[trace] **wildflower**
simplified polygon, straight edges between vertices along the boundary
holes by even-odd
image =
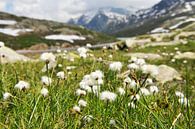
[[[159,91],[158,87],[156,86],[150,86],[150,92],[153,94],[160,92]]]
[[[173,58],[172,60],[171,58],[171,62],[175,62],[177,60]]]
[[[78,54],[79,52],[80,57],[85,58],[87,57],[87,51],[89,50],[83,47],[81,47],[77,49]]]
[[[149,85],[153,84],[153,80],[150,78],[149,77],[146,81],[146,84]]]
[[[177,91],[176,90],[175,95],[181,98],[184,98],[184,94],[181,92]]]
[[[51,78],[46,76],[42,76],[41,78],[41,82],[44,83],[42,84],[47,86],[51,85],[52,81],[52,79]]]
[[[59,66],[61,69],[62,65],[63,64],[58,64],[58,68]]]
[[[132,101],[139,101],[140,97],[138,94],[134,94],[136,95],[132,95],[131,98]]]
[[[47,62],[55,62],[55,57],[56,59],[55,55],[52,54],[54,53],[43,53],[40,57],[41,60]]]
[[[187,60],[184,60],[183,63],[186,64],[187,64]]]
[[[5,46],[4,42],[0,41],[0,48]]]
[[[135,65],[136,64],[140,66],[145,65],[143,64],[147,64],[146,63],[144,59],[138,59],[135,61]]]
[[[86,47],[90,48],[91,46],[92,48],[92,45],[88,43],[87,45],[86,43]]]
[[[77,89],[76,91],[76,95],[79,96],[85,96],[86,95],[86,91],[85,90]]]
[[[81,99],[81,101],[80,99],[78,103],[80,107],[86,107],[87,106],[87,102]]]
[[[74,106],[73,109],[75,112],[80,112],[80,107],[78,106]]]
[[[57,77],[60,79],[65,79],[65,75],[63,71],[57,73]]]
[[[125,93],[125,92],[124,88],[121,88],[121,87],[117,89],[119,94],[122,95],[126,94]]]
[[[173,48],[177,51],[180,49],[177,47]]]
[[[11,93],[5,92],[3,95],[3,99],[6,100],[10,98],[12,96]]]
[[[76,66],[67,66],[66,68],[67,70],[71,70],[76,68]]]
[[[117,96],[116,94],[109,91],[103,91],[100,95],[100,99],[102,100],[111,102],[115,100]]]
[[[136,80],[132,80],[130,83],[130,88],[135,88],[137,84],[135,81]]]
[[[91,115],[87,115],[83,117],[83,121],[88,123],[92,121],[93,120],[93,116]]]
[[[45,97],[47,97],[49,92],[48,89],[44,88],[41,89],[41,94]]]
[[[100,91],[100,86],[96,86],[96,85],[92,87],[92,89],[93,93],[97,95],[97,97]]]
[[[128,106],[132,108],[135,108],[136,107],[134,103],[135,102],[130,102],[132,103],[128,103]]]
[[[131,81],[132,80],[128,77],[126,77],[123,82],[123,85],[126,86],[130,85]]]
[[[131,63],[133,62],[133,63],[137,61],[137,57],[131,57],[131,60],[127,61]]]
[[[142,94],[146,96],[150,95],[150,93],[148,89],[144,88],[140,88],[141,95]]]
[[[111,119],[109,123],[111,126],[115,126],[116,125],[116,121],[113,119]]]
[[[113,57],[114,56],[110,54],[108,57],[112,59]]]
[[[56,52],[58,53],[60,53],[63,52],[59,49],[58,48]]]
[[[120,62],[114,62],[109,65],[109,69],[113,71],[119,71],[120,72],[122,68],[122,63]]]
[[[104,50],[108,48],[105,46],[104,45],[102,49],[104,49]]]
[[[30,84],[27,82],[23,81],[19,81],[15,86],[15,88],[22,90],[29,89],[30,88]]]
[[[183,98],[179,98],[179,100],[178,100],[180,104],[184,105],[185,106],[189,105],[189,100],[185,97],[181,97]]]
[[[50,62],[43,67],[42,72],[46,72],[48,70],[55,68],[57,64],[57,63],[53,61],[51,62]]]
[[[127,67],[130,69],[136,70],[140,68],[139,67],[137,64],[133,63],[129,64]]]
[[[90,74],[93,79],[97,80],[103,78],[104,76],[103,72],[99,70],[95,70],[97,71],[93,72]]]

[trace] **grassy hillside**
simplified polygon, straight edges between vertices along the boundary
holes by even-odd
[[[94,44],[101,43],[116,41],[115,37],[108,36],[104,34],[94,32],[79,26],[68,25],[64,23],[54,22],[55,21],[40,20],[24,17],[20,17],[13,15],[1,12],[0,13],[0,19],[3,20],[14,20],[18,23],[17,24],[9,26],[1,26],[0,28],[11,28],[9,27],[16,29],[26,28],[34,30],[33,31],[33,32],[21,34],[20,35],[16,37],[7,35],[2,33],[0,33],[0,41],[4,41],[6,45],[12,48],[17,49],[21,49],[32,46],[37,44],[44,43],[48,45],[49,46],[53,45],[66,43],[70,45],[70,46],[79,45],[84,45],[88,43]],[[53,34],[72,35],[76,35],[85,37],[87,39],[83,41],[78,41],[78,40],[73,44],[67,41],[61,41],[63,40],[58,41],[50,40],[46,40],[44,37],[47,35],[51,35]]]
[[[44,62],[29,62],[25,63],[19,62],[15,64],[5,64],[0,66],[0,89],[2,93],[7,92],[11,93],[13,95],[8,99],[4,100],[2,95],[0,95],[0,128],[68,128],[66,129],[79,128],[87,129],[94,128],[125,128],[123,129],[133,128],[160,128],[164,129],[171,128],[179,128],[177,129],[191,128],[195,127],[194,115],[195,101],[194,102],[195,92],[194,88],[195,80],[194,70],[195,72],[195,60],[187,60],[188,64],[184,64],[182,60],[178,60],[174,63],[170,63],[171,57],[167,56],[162,60],[158,60],[152,61],[146,60],[147,63],[156,64],[165,64],[173,67],[181,73],[183,80],[181,81],[174,81],[163,84],[158,83],[153,79],[154,83],[159,89],[159,93],[153,93],[147,97],[140,93],[140,100],[132,100],[132,95],[138,94],[141,87],[150,88],[145,84],[145,79],[152,77],[138,71],[132,71],[129,77],[137,82],[137,88],[133,89],[124,88],[124,78],[119,78],[117,75],[118,72],[111,71],[109,68],[110,61],[118,61],[122,62],[123,66],[120,73],[124,72],[129,69],[127,68],[129,57],[123,56],[128,52],[112,50],[96,50],[88,52],[94,55],[85,59],[77,57],[77,52],[70,52],[76,59],[72,62],[59,56],[57,58],[57,64],[61,64],[63,66],[43,72],[41,70],[45,64]],[[79,88],[79,84],[85,75],[95,71],[100,70],[104,72],[103,83],[97,95],[93,93],[88,93],[85,95],[77,96],[74,92]],[[195,52],[194,46],[195,42],[191,41],[186,45],[170,46],[165,49],[162,47],[157,47],[137,49],[133,49],[132,52],[156,52],[158,51],[170,53],[175,51],[174,48],[177,47],[181,52],[188,51]],[[117,98],[111,102],[102,100],[99,96],[104,91],[110,91],[117,94]],[[175,91],[182,91],[189,101],[189,102],[186,106],[179,103],[178,98],[175,94]],[[20,79],[30,83],[30,88],[26,90],[19,90],[14,87]],[[52,83],[48,86],[43,85],[41,82],[41,76],[48,76],[52,78]],[[80,111],[76,110],[79,108],[73,108],[81,99],[85,100],[87,103],[86,107],[80,107]],[[55,76],[60,70],[65,72],[66,79],[59,79]],[[48,96],[44,97],[40,94],[43,87],[47,88],[49,92]],[[117,89],[122,86],[125,90],[125,94],[120,95]],[[76,66],[76,68],[71,70],[67,70],[66,66]],[[135,103],[135,107],[127,104],[132,102]],[[97,61],[101,57],[103,61]],[[113,58],[109,58],[111,54]]]

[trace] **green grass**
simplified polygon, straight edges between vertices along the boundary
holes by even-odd
[[[110,72],[108,63],[97,62],[92,57],[84,60],[79,58],[72,62],[63,59],[59,57],[57,62],[62,64],[63,68],[56,68],[46,73],[40,72],[45,63],[37,62],[30,62],[24,63],[20,62],[13,64],[5,64],[0,66],[0,90],[2,93],[9,92],[15,97],[12,97],[8,100],[4,101],[1,94],[0,97],[0,128],[31,128],[38,129],[59,128],[74,129],[78,128],[89,129],[99,129],[116,128],[125,129],[129,128],[136,129],[149,128],[153,129],[160,128],[165,129],[170,128],[173,122],[180,113],[182,114],[178,119],[173,127],[174,129],[194,128],[195,126],[194,116],[195,112],[194,110],[195,106],[194,99],[195,95],[194,88],[195,81],[194,68],[194,61],[190,60],[188,64],[184,65],[180,59],[175,64],[171,64],[168,58],[160,61],[148,61],[146,62],[157,64],[162,64],[162,63],[170,65],[179,70],[183,75],[183,77],[186,82],[182,81],[175,81],[161,85],[157,83],[160,90],[159,94],[145,97],[141,95],[141,100],[137,102],[136,110],[127,106],[130,101],[130,96],[135,92],[128,90],[125,96],[118,96],[114,102],[108,104],[102,101],[96,96],[92,94],[88,94],[84,97],[80,97],[75,96],[75,90],[79,87],[79,83],[82,79],[84,75],[88,74],[98,69],[104,71],[104,83],[101,87],[101,91],[108,90],[116,93],[116,89],[123,86],[123,80],[117,77],[115,72]],[[127,70],[127,66],[129,58],[124,56],[125,52],[110,50],[105,51],[99,50],[91,51],[95,56],[96,58],[101,57],[105,60],[110,61],[121,61],[123,64],[122,72]],[[48,87],[49,92],[49,96],[45,98],[41,96],[40,91],[43,86],[40,81],[41,76],[48,74],[53,80],[52,85]],[[178,103],[178,99],[175,95],[176,90],[182,91],[186,96],[187,94],[190,101],[190,107],[184,107]],[[14,89],[14,85],[20,80],[24,80],[30,83],[31,86],[29,90],[21,91]],[[71,108],[78,103],[79,98],[82,98],[87,101],[88,105],[82,109],[80,113],[74,113]],[[66,80],[57,80],[56,73],[60,71],[65,71],[67,78]],[[181,51],[194,50],[191,46],[195,45],[191,43],[185,46],[177,46]],[[82,118],[87,115],[92,115],[94,119],[88,123],[83,123]],[[77,68],[73,70],[71,75],[67,74],[66,66],[70,66],[71,65],[77,66]],[[158,49],[163,49],[161,48],[146,48],[141,50],[134,50],[137,51],[154,52]],[[145,78],[147,75],[136,73],[135,77],[140,80],[140,78]],[[117,122],[115,126],[108,125],[111,118]],[[173,51],[174,47],[166,48],[167,52]],[[113,54],[113,59],[108,58],[109,54]]]

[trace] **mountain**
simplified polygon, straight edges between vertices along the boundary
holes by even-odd
[[[104,11],[104,9],[100,9],[96,13],[92,13],[96,15],[83,15],[78,19],[74,20],[72,19],[70,23],[74,24],[81,25],[87,28],[101,32],[107,33],[111,35],[120,36],[124,37],[125,36],[133,36],[142,34],[149,33],[154,30],[162,30],[166,32],[171,30],[170,27],[177,23],[182,22],[187,23],[183,20],[187,19],[194,18],[195,16],[195,0],[161,0],[161,1],[150,8],[146,9],[137,10],[133,8],[128,9],[119,9],[122,10],[126,10],[122,12],[122,13],[118,11],[112,11],[111,8]],[[113,15],[106,15],[110,13]],[[182,17],[185,17],[185,19],[182,19]],[[166,28],[161,28],[164,27]]]
[[[123,26],[128,23],[129,20],[128,19],[129,15],[131,15],[135,13],[138,9],[131,7],[129,7],[125,9],[121,8],[105,7],[104,8],[100,8],[96,10],[91,10],[87,12],[78,18],[76,19],[72,19],[67,23],[72,24],[81,25],[89,29],[97,31],[104,32],[108,33],[113,31],[120,28],[117,28]],[[115,27],[116,25],[116,29]]]
[[[0,41],[6,42],[5,43],[5,45],[12,48],[17,49],[30,48],[28,47],[36,46],[35,48],[36,48],[40,47],[36,45],[42,44],[40,46],[54,47],[68,47],[78,45],[84,45],[88,43],[94,44],[104,42],[114,41],[116,39],[115,38],[99,33],[92,31],[91,31],[80,26],[70,25],[63,23],[56,22],[52,21],[44,20],[32,19],[34,18],[21,17],[3,12],[0,12]]]

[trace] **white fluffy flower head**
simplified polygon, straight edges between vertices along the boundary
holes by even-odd
[[[23,81],[19,81],[15,86],[15,88],[22,90],[29,89],[30,88],[30,84],[27,82]]]
[[[42,76],[41,78],[41,82],[44,83],[42,84],[47,86],[51,85],[52,81],[52,79],[51,78],[46,76]]]
[[[120,72],[122,68],[122,63],[120,62],[114,62],[109,65],[109,69],[113,71],[119,71]]]
[[[106,101],[112,102],[116,100],[115,99],[117,98],[117,95],[114,93],[109,91],[103,91],[100,95],[100,99]]]
[[[41,90],[41,94],[45,97],[47,97],[49,93],[48,89],[46,88],[42,88]]]

